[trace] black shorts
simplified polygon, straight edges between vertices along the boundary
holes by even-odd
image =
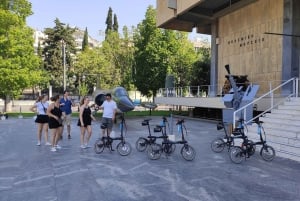
[[[48,115],[37,115],[37,117],[35,121],[37,123],[42,123],[40,124],[48,123],[48,118],[49,120]]]

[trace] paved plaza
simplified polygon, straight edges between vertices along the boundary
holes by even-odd
[[[73,119],[71,140],[66,139],[66,132],[61,143],[63,148],[56,152],[50,152],[49,146],[36,146],[36,126],[33,119],[9,119],[0,121],[0,201],[133,201],[238,201],[300,201],[300,163],[277,157],[271,162],[263,161],[258,153],[240,164],[231,163],[226,149],[221,153],[215,153],[211,151],[210,144],[213,139],[224,134],[216,130],[216,122],[187,119],[185,124],[188,130],[188,142],[196,149],[196,158],[192,161],[185,161],[180,154],[181,146],[177,146],[175,151],[171,156],[167,157],[163,154],[159,160],[149,160],[145,152],[138,152],[135,147],[135,141],[141,136],[147,136],[147,128],[140,125],[144,117],[126,118],[127,127],[126,140],[132,145],[132,153],[127,156],[120,156],[117,151],[111,152],[106,149],[100,154],[96,154],[92,148],[81,150],[79,140],[79,129],[76,125],[77,119]],[[94,122],[91,142],[95,142],[99,135],[100,131],[98,122]],[[161,117],[152,117],[151,123],[152,127],[160,122]],[[113,131],[120,133],[116,124]],[[178,133],[174,124],[174,133]]]

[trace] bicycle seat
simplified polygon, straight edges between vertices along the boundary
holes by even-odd
[[[143,125],[141,126],[145,126],[149,125],[149,121],[145,120],[141,123]]]

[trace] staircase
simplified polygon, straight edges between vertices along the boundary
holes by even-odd
[[[300,98],[294,97],[290,97],[292,98],[287,98],[287,100],[275,108],[272,109],[270,113],[266,113],[265,116],[259,118],[259,120],[264,121],[263,126],[266,133],[267,144],[272,146],[276,152],[276,156],[286,158],[300,162]],[[259,137],[257,133],[257,125],[255,124],[250,125],[252,126],[248,126],[248,138],[254,141],[259,141]]]

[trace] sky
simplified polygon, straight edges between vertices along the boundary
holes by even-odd
[[[62,23],[68,24],[72,27],[77,27],[83,30],[87,27],[89,35],[100,41],[104,38],[103,34],[106,28],[106,24],[105,23],[109,7],[112,7],[113,14],[117,15],[119,26],[119,33],[125,25],[129,28],[132,26],[136,26],[144,19],[147,8],[151,5],[156,9],[156,0],[29,0],[32,5],[32,11],[35,13],[27,18],[27,25],[35,29],[42,31],[46,28],[53,28],[55,25],[54,21],[57,17]]]

